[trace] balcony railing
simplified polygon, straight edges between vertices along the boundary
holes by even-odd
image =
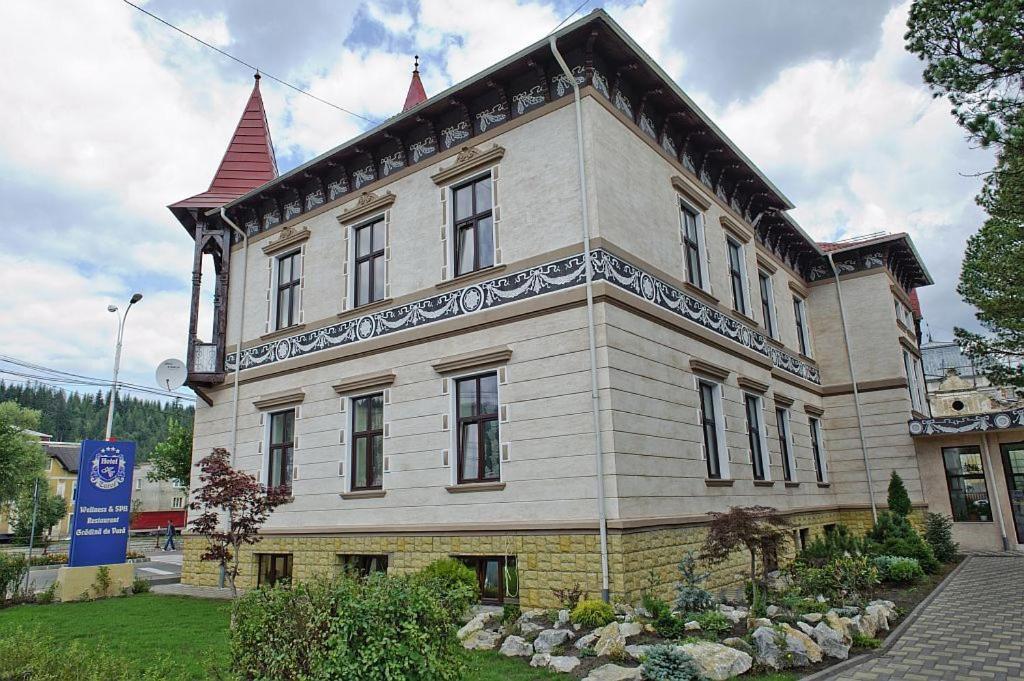
[[[196,342],[193,347],[193,355],[192,372],[199,374],[213,374],[220,373],[221,369],[217,365],[217,345],[213,343],[202,343]]]

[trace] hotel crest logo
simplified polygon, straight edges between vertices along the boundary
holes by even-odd
[[[111,445],[99,449],[95,454],[92,461],[89,480],[96,487],[103,490],[114,490],[126,480],[126,461],[119,448]]]

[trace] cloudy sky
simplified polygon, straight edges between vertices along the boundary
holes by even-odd
[[[0,5],[0,62],[8,65],[0,79],[0,222],[5,236],[0,254],[0,354],[92,376],[109,375],[116,322],[105,306],[124,303],[135,289],[146,295],[128,323],[123,364],[127,380],[152,386],[153,369],[162,359],[185,356],[192,242],[164,206],[207,188],[252,85],[251,71],[169,29],[118,0],[7,0]],[[937,283],[921,293],[927,322],[937,340],[950,337],[954,324],[973,326],[973,314],[954,293],[965,241],[983,219],[973,200],[981,182],[975,175],[992,165],[989,153],[970,148],[942,100],[934,100],[921,82],[921,65],[902,50],[908,4],[883,0],[646,0],[603,5],[797,205],[793,215],[814,238],[826,240],[884,231],[911,233]],[[543,37],[577,5],[579,0],[546,2],[515,0],[398,0],[386,2],[235,0],[150,0],[147,9],[256,65],[372,120],[384,119],[402,108],[414,52],[420,54],[428,96]],[[280,169],[285,171],[361,132],[368,124],[264,79],[263,88]]]

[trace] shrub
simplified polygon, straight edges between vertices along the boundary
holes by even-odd
[[[108,565],[100,565],[97,570],[94,581],[91,587],[97,597],[102,598],[109,596],[113,583]]]
[[[883,556],[874,557],[873,563],[879,572],[880,578],[884,581],[902,584],[910,584],[915,583],[924,577],[924,573],[917,559],[900,556]]]
[[[931,548],[914,529],[907,518],[883,510],[879,515],[877,521],[868,535],[869,543],[869,552],[873,555],[889,555],[916,558],[925,572],[931,574],[937,572],[939,564]]]
[[[652,625],[658,635],[666,639],[678,639],[686,635],[685,626],[686,619],[682,617],[676,617],[670,612],[666,610],[657,617],[652,623]]]
[[[843,604],[858,602],[869,596],[873,589],[879,582],[879,571],[867,557],[857,556],[844,556],[833,560],[821,568],[804,565],[794,566],[794,575],[797,585],[801,592],[809,596],[823,595],[830,600]]]
[[[856,536],[844,525],[838,523],[833,530],[816,537],[804,547],[796,557],[799,562],[817,567],[821,567],[834,559],[847,555],[857,555],[865,552],[865,543],[863,539]]]
[[[137,577],[133,580],[131,587],[132,594],[148,593],[151,589],[151,585],[149,581],[143,578]]]
[[[36,604],[45,605],[52,604],[55,599],[58,585],[56,581],[51,583],[45,590],[36,594],[35,598]]]
[[[4,628],[0,636],[0,679],[30,679],[34,681],[64,681],[71,679],[78,681],[157,681],[182,677],[181,670],[175,666],[169,655],[147,663],[147,667],[142,671],[130,660],[115,651],[89,644],[86,640],[58,640],[40,629]]]
[[[586,597],[586,593],[582,589],[578,581],[571,588],[563,589],[552,589],[552,592],[562,605],[564,609],[573,610],[577,607],[581,599]]]
[[[667,645],[656,645],[648,649],[644,656],[641,668],[642,678],[649,681],[700,681],[704,678],[694,662],[692,657],[675,646]]]
[[[0,554],[0,606],[2,606],[8,596],[14,597],[24,580],[28,570],[28,566],[24,558],[20,555],[8,555]]]
[[[48,554],[34,555],[31,560],[31,566],[39,566],[62,565],[66,564],[68,557],[66,553],[46,553]]]
[[[680,561],[678,568],[681,575],[681,581],[677,583],[676,609],[685,612],[701,612],[710,608],[713,602],[712,594],[701,586],[707,579],[710,573],[704,572],[699,572],[697,568],[697,560],[693,552],[687,552]]]
[[[650,614],[651,619],[655,620],[665,615],[670,614],[671,610],[668,602],[651,593],[644,593],[641,604],[644,609]]]
[[[953,521],[950,517],[938,513],[928,512],[925,517],[925,526],[924,539],[932,549],[936,559],[944,563],[949,563],[955,561],[959,545],[953,541],[952,536]]]
[[[433,587],[442,599],[442,605],[457,618],[473,603],[479,599],[479,587],[475,572],[462,562],[452,558],[444,558],[435,561],[424,568],[418,575],[419,579]]]
[[[503,605],[502,616],[502,624],[509,624],[514,622],[521,616],[521,607],[517,604],[513,604],[507,603]]]
[[[852,636],[852,647],[856,648],[875,649],[879,647],[882,642],[876,638],[865,636],[859,633],[854,633]]]
[[[701,626],[703,632],[716,639],[722,637],[722,635],[732,630],[732,622],[723,614],[715,610],[709,610],[693,617]]]
[[[570,617],[571,621],[584,627],[592,628],[601,627],[615,620],[614,610],[611,605],[601,600],[593,599],[588,599],[580,602],[572,611]]]
[[[908,492],[901,478],[895,470],[891,475],[888,487],[888,492],[887,503],[889,511],[899,516],[906,518],[910,514],[912,507]]]

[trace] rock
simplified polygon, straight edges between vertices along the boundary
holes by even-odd
[[[563,609],[558,611],[557,626],[563,626],[569,623],[570,619],[570,611],[567,609]]]
[[[827,625],[841,634],[844,638],[848,638],[852,637],[851,627],[852,623],[851,619],[847,617],[842,617],[833,611],[830,611],[824,615],[824,621]]]
[[[621,623],[618,625],[620,634],[627,639],[641,634],[644,630],[643,624],[636,622],[629,622],[627,623]]]
[[[551,655],[547,653],[535,653],[531,659],[530,664],[531,667],[547,667],[549,663]]]
[[[632,616],[636,613],[633,607],[627,604],[618,603],[614,605],[614,611],[616,615],[623,616]]]
[[[582,650],[582,649],[590,647],[596,642],[599,636],[595,631],[591,633],[581,637],[575,642],[575,647]]]
[[[780,625],[785,634],[788,652],[792,654],[795,666],[804,666],[822,661],[823,656],[823,651],[813,638],[787,624],[784,623]],[[800,662],[801,658],[807,661],[802,664]]]
[[[653,616],[651,612],[641,605],[637,605],[634,610],[637,617],[650,618]]]
[[[702,630],[702,628],[699,622],[694,620],[684,623],[684,630],[688,632],[698,632]]]
[[[813,629],[813,635],[817,644],[821,647],[823,653],[829,657],[844,660],[848,658],[851,642],[849,638],[845,637],[837,631],[823,622],[819,622],[817,626]]]
[[[771,620],[767,618],[755,618],[747,627],[751,629],[756,629],[762,627],[772,627],[773,625]]]
[[[845,606],[843,607],[833,608],[832,611],[836,612],[836,614],[842,617],[848,617],[852,618],[861,612],[860,608],[853,606]]]
[[[525,657],[534,655],[534,649],[532,644],[526,642],[526,640],[519,636],[508,636],[502,645],[499,652],[503,655],[510,657]]]
[[[766,614],[768,618],[774,618],[783,613],[783,609],[781,607],[774,605],[769,605],[766,610]]]
[[[781,669],[791,666],[801,667],[821,661],[823,654],[821,647],[810,637],[798,630],[786,624],[781,624],[778,630],[768,627],[760,627],[752,634],[756,651],[755,655],[758,662],[774,669]]]
[[[819,594],[816,598],[817,603],[823,603],[827,602],[827,600],[823,595]]]
[[[642,656],[646,654],[647,650],[652,646],[648,645],[635,645],[627,645],[625,648],[626,653],[633,659],[637,661],[641,660]]]
[[[548,668],[561,673],[570,673],[581,664],[579,658],[572,656],[551,656],[548,661]]]
[[[798,629],[807,635],[813,637],[814,628],[807,623],[799,620],[796,624]]]
[[[786,667],[785,648],[785,637],[777,632],[772,628],[767,626],[757,627],[752,636],[755,649],[755,658],[759,664],[777,670]]]
[[[742,638],[734,637],[730,637],[723,640],[722,644],[746,653],[752,656],[754,655],[754,648]]]
[[[875,621],[877,631],[889,631],[890,627],[889,618],[889,610],[883,605],[869,605],[864,608],[864,617],[869,617]]]
[[[704,676],[713,681],[722,681],[742,674],[750,670],[753,663],[752,656],[740,650],[721,644],[710,642],[683,644],[680,648],[692,657]]]
[[[462,640],[464,648],[471,650],[492,650],[497,646],[501,639],[501,634],[487,630],[479,630]]]
[[[519,630],[522,635],[525,636],[539,632],[543,631],[544,627],[529,621],[519,625]]]
[[[822,621],[823,617],[822,613],[813,612],[802,615],[801,619],[804,621],[814,625]]]
[[[877,618],[866,614],[861,614],[852,618],[849,627],[849,631],[851,636],[855,633],[868,638],[874,638],[878,630],[878,623]]]
[[[533,642],[534,651],[538,653],[551,653],[554,648],[563,644],[567,641],[570,635],[568,631],[560,629],[548,629],[539,633]]]
[[[632,681],[641,679],[641,667],[632,668],[624,667],[614,664],[607,664],[593,669],[590,673],[583,681]]]
[[[628,638],[639,635],[644,629],[642,624],[635,622],[613,622],[593,632],[598,635],[598,639],[594,645],[595,653],[600,656],[607,656],[624,652]]]
[[[476,615],[467,622],[457,633],[458,639],[463,640],[488,626],[494,618],[494,614],[489,612],[483,612]]]
[[[738,608],[733,608],[730,606],[719,606],[722,607],[728,607],[732,609],[728,610],[720,610],[721,613],[734,624],[737,624],[746,620],[749,614],[750,613],[746,610]]]

